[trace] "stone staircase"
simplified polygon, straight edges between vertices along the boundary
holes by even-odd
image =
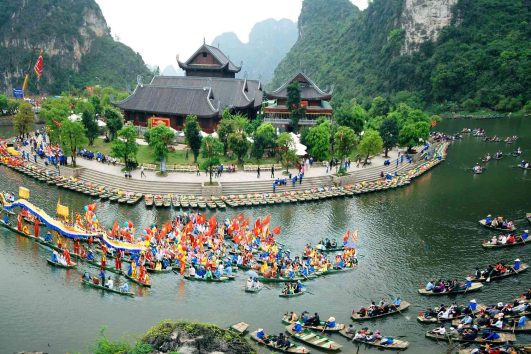
[[[170,194],[201,195],[201,183],[191,182],[175,182],[151,181],[131,179],[126,179],[122,177],[108,174],[104,174],[100,172],[87,169],[83,169],[79,176],[82,180],[107,186],[111,188],[116,188],[125,191],[132,191],[147,194]]]
[[[222,185],[224,195],[235,195],[251,193],[271,193],[273,190],[273,179],[263,177],[254,181],[223,182]],[[320,176],[318,177],[307,177],[303,178],[302,184],[296,183],[295,187],[292,187],[292,183],[288,180],[286,186],[276,186],[276,192],[293,191],[299,191],[322,186],[328,186],[332,184],[332,180],[331,176]],[[279,176],[280,178],[284,178],[284,176]]]

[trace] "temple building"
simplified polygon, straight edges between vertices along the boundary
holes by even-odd
[[[301,100],[301,107],[305,108],[305,116],[299,120],[299,125],[304,126],[313,126],[319,117],[325,117],[331,119],[333,110],[329,102],[332,97],[332,90],[326,91],[321,89],[307,76],[304,73],[300,72],[276,90],[266,93],[267,100],[274,102],[268,104],[264,109],[264,121],[269,122],[276,126],[286,128],[290,125],[291,119],[291,115],[287,106],[288,91],[287,89],[290,84],[294,82],[299,82]]]
[[[148,85],[139,84],[131,95],[122,101],[113,103],[122,110],[126,121],[132,121],[134,125],[147,126],[149,118],[158,118],[162,121],[168,121],[170,126],[177,130],[182,130],[187,115],[196,115],[202,130],[208,133],[215,131],[225,109],[245,115],[251,119],[255,118],[262,104],[263,96],[262,84],[259,80],[236,79],[235,76],[242,68],[237,66],[219,49],[204,43],[185,63],[181,62],[177,59],[179,65],[185,72],[187,76],[155,76]]]

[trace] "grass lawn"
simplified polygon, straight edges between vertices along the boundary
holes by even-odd
[[[165,165],[173,165],[177,164],[184,165],[194,165],[192,152],[190,150],[188,158],[186,158],[186,151],[178,150],[179,151],[170,152]],[[151,148],[149,146],[139,145],[138,148],[137,160],[139,164],[159,164],[153,156]],[[86,148],[96,153],[96,152],[100,152],[104,154],[111,154],[111,143],[105,143],[103,139],[97,138],[92,146]],[[237,159],[224,156],[220,160],[225,166],[231,164],[237,164]],[[278,163],[277,162],[276,158],[269,158],[265,159],[261,159],[259,163],[264,164]],[[256,159],[244,159],[244,163],[256,164]],[[200,156],[198,159],[199,164],[201,164],[202,159]]]

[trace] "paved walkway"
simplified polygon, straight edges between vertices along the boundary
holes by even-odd
[[[148,181],[155,181],[160,182],[164,181],[171,182],[198,182],[209,181],[209,175],[202,171],[199,176],[192,172],[170,172],[164,177],[156,175],[156,171],[145,171],[146,178],[141,178],[140,168],[132,172],[132,179],[140,179]],[[218,179],[213,177],[216,181],[225,182],[251,181],[272,180],[270,169],[261,168],[261,177],[258,180],[256,171],[252,172],[239,171],[230,173],[225,171]],[[95,160],[88,160],[78,157],[77,160],[77,165],[91,170],[105,173],[117,176],[125,176],[121,170],[123,166],[115,166],[101,163]],[[331,175],[336,170],[327,173],[326,168],[320,163],[314,163],[313,167],[309,168],[305,167],[304,178],[311,177],[315,177]],[[356,167],[356,163],[352,163],[351,167],[347,172],[362,171],[370,167],[383,166],[385,159],[383,155],[372,158],[372,164],[366,167]],[[389,152],[389,158],[396,167],[396,160],[398,156],[398,149]],[[284,177],[281,170],[275,170],[275,178],[280,177]],[[294,167],[289,170],[294,174],[298,172]],[[403,164],[408,163],[404,160]]]

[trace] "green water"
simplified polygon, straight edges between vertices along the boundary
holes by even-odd
[[[498,148],[507,153],[521,145],[526,159],[531,159],[531,119],[446,121],[437,128],[449,132],[459,131],[464,127],[484,127],[488,133],[501,136],[520,135],[520,140],[514,145],[487,143],[468,136],[450,146],[447,160],[408,187],[385,193],[322,202],[249,209],[245,213],[253,218],[271,213],[272,225],[283,225],[280,241],[286,243],[292,251],[302,251],[304,244],[326,237],[340,238],[347,228],[359,229],[360,262],[357,269],[349,273],[320,278],[307,284],[312,294],[288,300],[279,298],[280,289],[264,290],[258,294],[243,293],[244,276],[231,283],[209,284],[182,281],[176,274],[153,276],[153,288],[147,291],[134,287],[137,297],[130,299],[85,288],[79,282],[79,272],[53,269],[46,264],[47,250],[4,229],[0,230],[0,353],[9,353],[22,350],[41,350],[56,354],[71,351],[87,352],[102,326],[107,326],[107,334],[114,339],[125,335],[134,338],[162,319],[180,319],[209,322],[224,326],[241,321],[249,323],[252,330],[261,327],[269,331],[282,332],[281,315],[288,310],[319,312],[322,318],[334,315],[339,323],[348,323],[351,310],[383,297],[400,296],[414,305],[402,314],[367,323],[372,328],[379,328],[385,334],[405,337],[410,343],[409,353],[443,353],[448,347],[424,338],[424,333],[433,327],[416,322],[416,313],[427,306],[454,301],[464,303],[473,298],[482,303],[509,301],[531,285],[531,272],[490,284],[480,292],[458,297],[422,297],[417,294],[418,285],[433,277],[461,278],[476,267],[499,260],[512,260],[517,257],[530,262],[531,247],[489,251],[481,248],[481,241],[492,236],[489,231],[480,227],[476,221],[489,213],[505,215],[515,220],[518,226],[525,226],[525,212],[531,212],[531,173],[513,167],[519,159],[512,157],[490,162],[485,174],[473,176],[469,168],[486,152],[494,153]],[[20,184],[32,190],[31,201],[52,213],[58,199],[77,211],[92,200],[88,197],[47,186],[0,166],[0,190],[16,190]],[[137,225],[164,221],[177,211],[147,210],[142,203],[132,208],[98,201],[98,218],[110,227],[115,219],[132,221]],[[334,335],[345,353],[355,352],[357,347]],[[518,336],[520,343],[531,342],[531,336]],[[219,219],[242,210],[222,212]],[[361,346],[359,353],[376,352]]]

